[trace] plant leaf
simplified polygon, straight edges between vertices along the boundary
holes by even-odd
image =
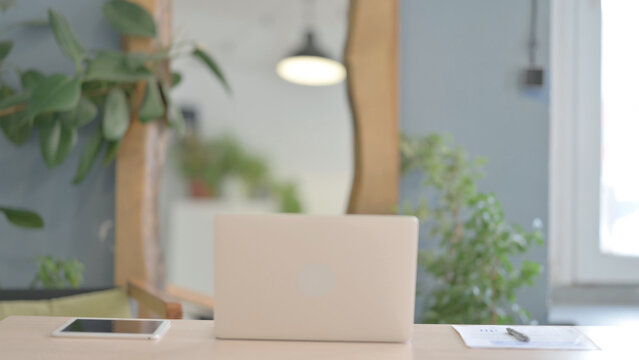
[[[148,60],[148,56],[146,53],[138,52],[127,52],[129,53],[125,53],[125,63],[127,67],[131,70],[136,70],[141,67],[145,65],[146,61]]]
[[[89,123],[97,117],[98,111],[97,107],[86,97],[82,96],[78,102],[75,108],[69,111],[59,113],[59,118],[65,126],[70,127],[76,128],[81,127]]]
[[[119,140],[125,134],[130,122],[130,113],[126,97],[123,91],[117,88],[113,88],[107,95],[104,107],[104,113],[102,125],[104,138],[111,141]]]
[[[16,6],[17,5],[17,1],[15,0],[0,0],[0,12],[4,12],[11,8]]]
[[[83,151],[77,170],[76,175],[73,180],[73,183],[76,184],[80,183],[86,176],[90,170],[98,155],[103,142],[102,134],[100,129],[98,128],[96,132],[90,137]]]
[[[88,54],[82,44],[80,43],[68,22],[62,15],[53,10],[49,9],[48,15],[50,25],[53,31],[58,44],[64,54],[75,62],[77,68],[81,68],[81,63]]]
[[[181,109],[172,102],[170,96],[170,91],[166,85],[162,85],[160,89],[164,95],[166,103],[167,120],[168,120],[170,126],[174,128],[178,134],[180,136],[184,135],[185,129],[185,121]]]
[[[129,65],[129,61],[124,53],[115,51],[103,51],[98,53],[94,59],[88,61],[87,68],[85,76],[85,80],[99,80],[119,82],[135,82],[154,76],[146,67],[139,67],[132,69]]]
[[[156,27],[154,19],[144,8],[137,4],[122,0],[110,0],[103,7],[103,13],[106,19],[116,30],[122,34],[146,37],[156,37]]]
[[[170,104],[168,108],[168,121],[172,128],[173,127],[180,136],[184,135],[185,129],[185,121],[182,113],[180,108],[174,104]]]
[[[61,266],[63,271],[64,277],[70,286],[75,289],[79,288],[83,281],[83,274],[84,266],[81,262],[76,259],[70,259],[65,261],[61,262]]]
[[[12,107],[19,104],[24,103],[29,99],[30,95],[28,92],[15,93],[14,89],[4,85],[0,87],[0,110]]]
[[[25,143],[30,137],[32,128],[23,111],[19,113],[10,115],[0,118],[0,126],[8,139],[15,145],[21,145]]]
[[[13,46],[13,41],[10,40],[0,41],[0,63],[7,57],[11,50]]]
[[[209,68],[222,84],[226,91],[230,93],[231,91],[226,79],[220,68],[210,55],[201,47],[197,47],[193,50],[192,54],[195,58],[199,60]]]
[[[105,166],[110,164],[118,153],[119,147],[121,143],[121,139],[117,141],[113,142],[108,142],[107,147],[106,153],[103,161],[103,165]]]
[[[14,94],[11,94],[7,96],[4,96],[0,101],[0,110],[24,103],[29,99],[30,95],[27,93],[18,93]]]
[[[40,136],[40,143],[43,157],[49,167],[53,167],[62,163],[77,143],[78,136],[75,128],[65,126],[58,120],[49,115],[48,118],[38,120]]]
[[[167,59],[170,57],[169,51],[162,51],[153,53],[135,52],[128,52],[124,54],[125,58],[125,63],[127,67],[131,70],[137,70],[145,66],[147,62],[157,61]]]
[[[61,140],[62,126],[60,122],[53,120],[53,117],[46,120],[38,121],[39,138],[42,156],[46,164],[50,167],[56,166],[56,159]]]
[[[81,90],[79,78],[74,78],[59,74],[54,74],[45,78],[37,84],[33,90],[27,109],[27,118],[32,119],[37,115],[44,112],[53,111],[65,111],[73,109],[79,100]]]
[[[2,207],[0,207],[0,211],[3,212],[9,222],[19,227],[36,229],[37,228],[44,228],[44,223],[41,217],[37,214],[31,211],[21,209]]]
[[[180,83],[182,79],[182,75],[180,73],[176,72],[172,72],[171,75],[171,87],[175,87],[176,86]]]
[[[31,126],[25,115],[27,111],[22,111],[10,114],[0,117],[0,126],[8,139],[15,145],[21,145],[29,139],[31,132]],[[0,109],[8,108],[28,100],[29,94],[25,93],[14,94],[13,90],[8,87],[4,86],[0,88]]]
[[[39,127],[44,127],[52,125],[54,120],[54,114],[52,113],[44,113],[35,117],[35,118],[33,122],[36,127],[41,128]]]
[[[162,99],[160,92],[159,87],[156,81],[148,81],[146,87],[145,96],[138,112],[138,116],[141,122],[146,122],[158,119],[159,118],[164,115],[165,108]]]
[[[34,69],[30,69],[20,74],[21,83],[24,91],[27,92],[31,92],[37,85],[47,77],[39,71]]]
[[[58,148],[55,157],[55,165],[59,165],[64,161],[75,146],[76,146],[78,139],[77,129],[75,128],[69,127],[62,125],[61,130],[60,138]]]

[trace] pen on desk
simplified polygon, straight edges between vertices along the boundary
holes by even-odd
[[[523,342],[528,342],[531,340],[530,339],[527,335],[512,328],[508,327],[509,328],[506,328],[508,334],[513,337],[517,340]]]

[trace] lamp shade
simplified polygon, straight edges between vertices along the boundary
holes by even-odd
[[[302,85],[315,86],[321,86],[332,85],[343,81],[346,75],[346,70],[343,64],[330,58],[317,48],[314,42],[314,34],[309,30],[306,34],[306,40],[303,47],[290,56],[285,58],[278,62],[277,67],[277,74],[282,78],[290,82]]]

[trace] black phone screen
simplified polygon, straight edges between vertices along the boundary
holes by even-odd
[[[129,320],[97,319],[77,319],[62,330],[63,333],[106,333],[129,334],[145,334],[152,335],[164,321],[158,320],[141,320],[133,319]]]

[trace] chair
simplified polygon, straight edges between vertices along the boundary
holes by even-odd
[[[0,290],[0,320],[10,315],[68,316],[75,317],[131,317],[130,298],[135,299],[139,309],[145,309],[160,318],[173,319],[181,319],[183,315],[182,304],[157,289],[138,280],[133,279],[128,281],[125,288],[62,289],[4,289]]]

